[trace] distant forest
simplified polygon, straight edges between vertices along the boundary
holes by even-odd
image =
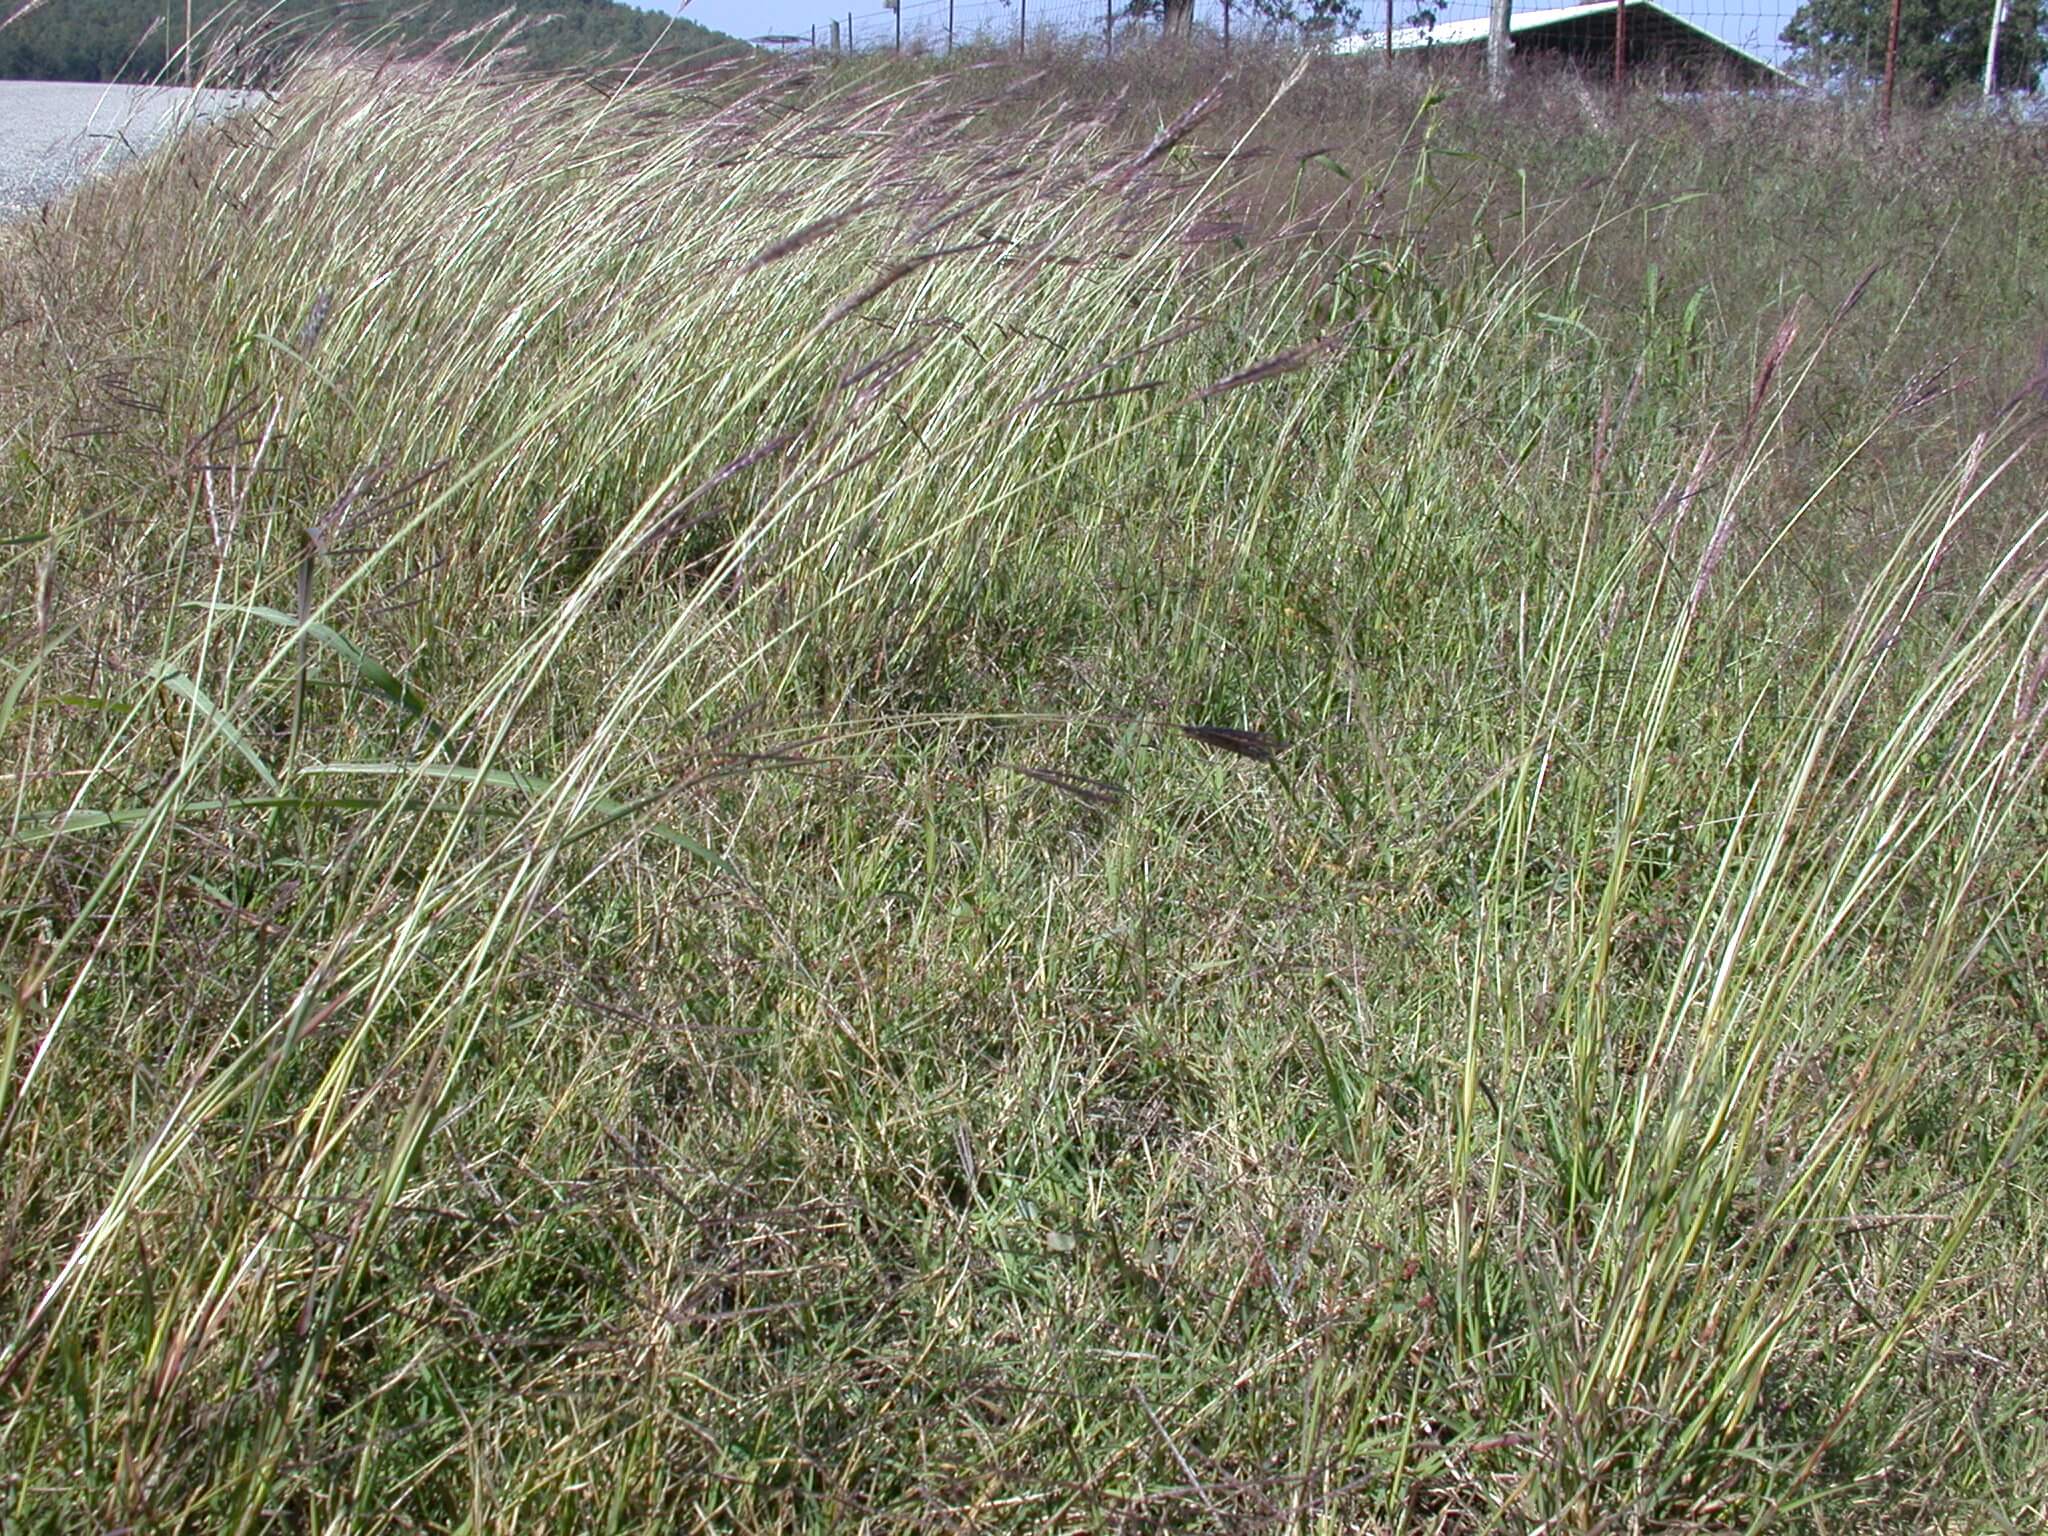
[[[515,39],[520,65],[544,71],[621,62],[656,48],[656,59],[667,62],[737,43],[702,26],[606,0],[283,0],[190,0],[195,73],[211,57],[211,77],[240,76],[240,83],[256,83],[299,45],[330,33],[358,43],[388,43],[407,53],[421,52],[508,12],[530,20]],[[0,0],[0,79],[148,82],[165,74],[182,76],[188,11],[183,0]],[[475,45],[513,25],[509,21],[477,35]]]

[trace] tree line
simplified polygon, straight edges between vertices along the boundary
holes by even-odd
[[[1902,0],[1899,22],[1898,75],[1908,87],[1930,101],[1981,91],[1996,17],[1998,44],[1993,87],[2001,93],[2029,93],[2040,89],[2043,66],[2048,62],[2048,5],[2032,0]],[[1889,36],[1892,0],[1806,0],[1794,14],[1782,37],[1793,49],[1793,68],[1807,78],[1829,84],[1873,81],[1883,76]]]
[[[626,60],[654,51],[663,62],[739,44],[694,23],[604,0],[314,0],[190,0],[130,0],[0,0],[0,79],[140,83],[185,75],[188,17],[193,73],[253,84],[303,45],[326,37],[417,53],[474,29],[477,47],[517,29],[511,44],[521,65],[543,70],[585,67]],[[515,14],[494,28],[492,21],[509,11]]]

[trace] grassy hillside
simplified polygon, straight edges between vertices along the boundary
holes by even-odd
[[[516,63],[542,72],[627,61],[649,54],[666,62],[735,44],[703,26],[607,0],[351,0],[194,0],[189,11],[194,68],[221,79],[276,67],[294,48],[319,39],[421,51],[462,37],[474,49],[515,30]],[[188,12],[182,0],[54,0],[22,8],[16,2],[0,8],[0,17],[21,10],[20,18],[0,27],[0,79],[148,82],[167,72],[177,78],[185,72]]]
[[[0,236],[0,741],[14,770],[0,849],[0,1514],[26,1528],[1371,1531],[2038,1530],[2048,1514],[2048,1148],[2048,798],[2048,365],[2038,284],[2048,199],[2040,141],[1992,122],[1902,118],[1885,144],[1831,108],[1542,96],[1501,108],[1370,71],[1254,60],[1201,110],[1215,61],[1137,58],[1107,77],[1080,63],[737,76],[684,89],[305,73],[265,112]]]

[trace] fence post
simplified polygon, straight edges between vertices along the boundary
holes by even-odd
[[[1114,15],[1114,0],[1105,0],[1105,62],[1113,62],[1114,54],[1113,23]]]
[[[1229,53],[1231,38],[1231,5],[1230,0],[1222,0],[1222,13],[1223,17],[1222,34],[1222,44],[1226,57]]]
[[[1019,16],[1019,52],[1022,56],[1026,49],[1026,22],[1027,0],[1019,0],[1018,12]]]
[[[1394,0],[1386,0],[1385,13],[1384,52],[1386,65],[1391,69],[1393,62],[1394,46],[1393,42],[1394,24]]]
[[[954,0],[948,0],[947,43],[947,54],[949,58],[954,47],[955,25],[955,5]]]
[[[901,51],[901,0],[895,0],[890,7],[894,15],[894,52],[900,55]]]
[[[1614,51],[1614,86],[1617,91],[1624,89],[1627,82],[1627,0],[1617,0],[1615,18]]]
[[[849,54],[856,51],[854,24],[854,14],[850,9],[847,16],[847,50]]]
[[[1901,18],[1902,0],[1892,0],[1880,112],[1880,131],[1888,131],[1891,119]]]
[[[1489,94],[1496,100],[1505,96],[1509,68],[1511,0],[1491,0],[1487,46],[1487,66]]]
[[[1993,0],[1992,15],[1983,85],[1983,97],[1989,103],[1998,93],[1996,72],[2000,31],[2008,12],[2008,0]]]

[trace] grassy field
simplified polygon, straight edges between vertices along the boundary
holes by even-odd
[[[2048,1522],[2048,1145],[2048,474],[2048,144],[1995,122],[1902,118],[1888,143],[1836,106],[1611,100],[1554,82],[1505,105],[1324,62],[1144,58],[714,76],[614,90],[308,68],[267,108],[0,235],[0,739],[11,767],[0,863],[0,1521],[10,1530],[2021,1531]]]

